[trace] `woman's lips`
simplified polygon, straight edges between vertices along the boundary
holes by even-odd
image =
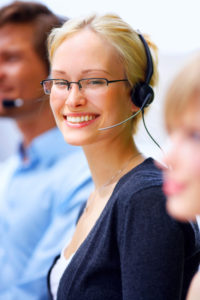
[[[167,179],[165,179],[163,185],[163,189],[164,193],[168,196],[173,196],[178,194],[182,192],[185,187],[185,184],[179,183],[173,180]]]

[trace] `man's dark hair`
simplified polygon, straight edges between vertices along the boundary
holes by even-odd
[[[0,11],[0,27],[9,24],[26,24],[33,27],[33,46],[35,50],[38,55],[46,65],[49,72],[49,65],[47,47],[47,37],[50,32],[52,28],[61,26],[66,19],[57,16],[50,10],[44,5],[36,2],[31,2],[15,1],[10,4],[1,8]]]

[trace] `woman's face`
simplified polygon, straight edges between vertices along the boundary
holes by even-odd
[[[99,129],[115,124],[129,117],[136,108],[133,105],[130,99],[130,88],[127,82],[117,82],[108,84],[102,88],[101,84],[97,81],[87,89],[79,89],[78,84],[71,83],[71,87],[67,92],[67,87],[62,88],[60,92],[56,85],[52,87],[50,98],[50,103],[58,126],[67,142],[74,145],[87,145],[106,138],[113,137],[120,134],[131,134],[131,122],[109,130],[101,131]],[[66,80],[76,82],[82,79],[89,78],[105,78],[108,80],[117,80],[125,78],[124,68],[115,49],[105,40],[89,29],[84,29],[68,38],[58,47],[54,54],[52,61],[52,78]]]
[[[171,149],[165,157],[165,163],[169,166],[168,170],[164,171],[164,191],[166,194],[168,199],[167,204],[167,208],[170,214],[175,217],[182,220],[189,219],[195,219],[195,215],[200,214],[200,97],[196,98],[190,100],[190,102],[181,117],[177,117],[170,135],[172,143]]]

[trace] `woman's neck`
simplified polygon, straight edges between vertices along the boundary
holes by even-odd
[[[111,184],[116,181],[117,181],[125,174],[135,166],[142,162],[144,159],[141,154],[138,150],[132,138],[128,143],[121,143],[121,142],[117,145],[116,143],[112,143],[106,146],[105,143],[99,143],[90,145],[84,147],[84,151],[87,158],[96,190],[101,189],[101,187]]]

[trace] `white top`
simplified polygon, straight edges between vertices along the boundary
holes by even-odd
[[[60,280],[66,268],[67,268],[71,261],[75,253],[72,254],[69,258],[70,259],[66,259],[64,255],[64,251],[66,248],[66,247],[62,250],[60,258],[57,260],[54,266],[51,271],[50,276],[50,287],[53,298],[55,300],[57,299],[57,293]]]

